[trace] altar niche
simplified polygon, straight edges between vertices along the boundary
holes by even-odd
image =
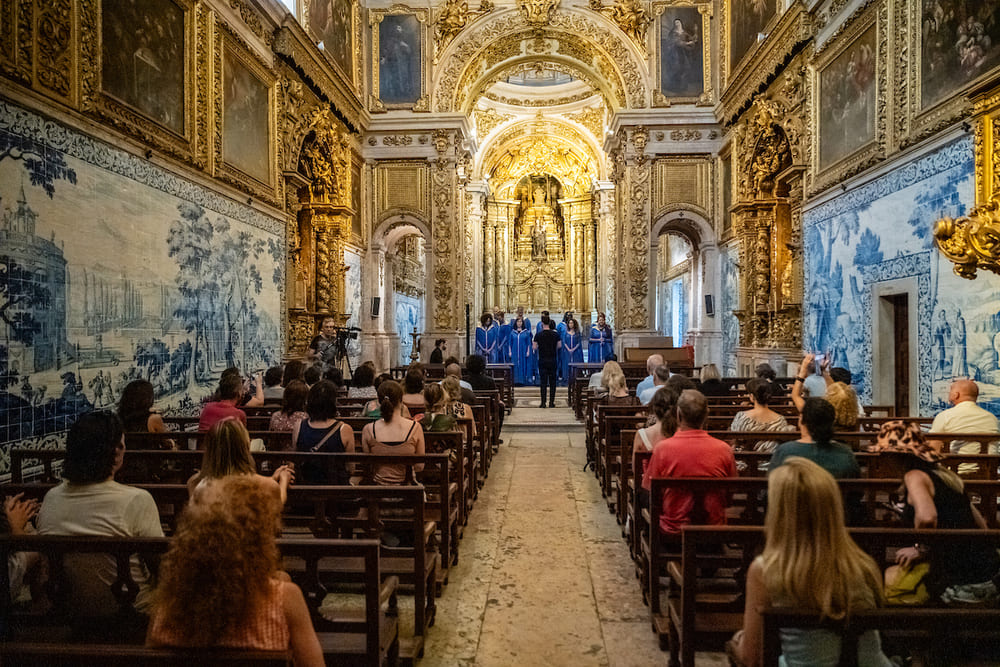
[[[544,173],[533,173],[522,177],[513,188],[506,191],[508,199],[492,198],[488,200],[483,249],[485,286],[484,305],[488,309],[497,306],[510,310],[519,305],[530,311],[550,310],[554,312],[568,309],[588,313],[593,306],[595,241],[589,193],[573,196],[556,176]]]

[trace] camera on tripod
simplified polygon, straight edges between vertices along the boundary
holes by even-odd
[[[344,341],[357,339],[361,330],[359,327],[335,327],[335,334],[338,339]]]

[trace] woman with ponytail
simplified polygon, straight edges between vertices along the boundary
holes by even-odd
[[[807,398],[804,403],[799,420],[800,440],[780,444],[775,450],[770,460],[768,470],[772,471],[783,464],[790,457],[802,457],[813,461],[829,472],[835,479],[860,477],[860,469],[853,451],[845,445],[833,440],[836,411],[832,404],[822,398]]]
[[[377,391],[381,417],[376,421],[365,426],[362,432],[362,450],[367,453],[378,455],[421,455],[425,454],[423,431],[418,423],[404,416],[403,389],[397,381],[387,380],[380,384]],[[406,482],[406,465],[381,465],[375,467],[374,482],[383,485],[398,485]],[[423,466],[418,464],[414,466],[414,471],[421,471]]]

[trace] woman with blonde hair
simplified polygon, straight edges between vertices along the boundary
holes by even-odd
[[[638,404],[638,399],[629,393],[625,376],[621,366],[615,361],[607,361],[603,367],[602,372],[601,383],[602,387],[606,392],[605,403],[612,405],[627,405]]]
[[[440,383],[445,394],[446,401],[445,412],[455,418],[462,426],[463,431],[467,433],[469,438],[475,438],[477,434],[472,408],[468,405],[461,401],[461,388],[460,381],[455,376],[448,376]]]
[[[732,649],[743,664],[753,667],[761,664],[763,655],[762,609],[770,607],[790,607],[813,610],[821,617],[837,620],[845,619],[854,611],[875,608],[883,601],[881,575],[875,562],[851,538],[845,526],[841,493],[833,477],[818,465],[804,458],[794,457],[770,473],[768,481],[768,506],[765,521],[765,546],[762,554],[755,559],[748,570],[743,630],[734,637]],[[834,667],[841,663],[841,641],[835,632],[827,629],[789,629],[781,630],[782,663],[788,667]],[[891,667],[891,663],[882,652],[878,631],[867,631],[859,637],[857,664],[873,667]]]
[[[293,469],[287,465],[279,466],[270,477],[258,475],[250,450],[250,438],[246,427],[239,421],[233,418],[227,418],[214,424],[207,434],[201,469],[187,481],[190,499],[200,502],[202,494],[211,486],[223,479],[232,476],[260,477],[272,484],[278,490],[282,504],[287,496],[287,488],[294,478]]]
[[[225,478],[206,499],[206,504],[197,512],[185,511],[159,570],[160,583],[156,591],[147,640],[149,646],[220,647],[255,650],[291,650],[296,667],[321,667],[325,662],[302,591],[279,570],[280,554],[276,544],[276,535],[280,529],[281,502],[275,488],[248,476]]]
[[[835,411],[834,427],[839,430],[858,430],[858,400],[856,392],[849,386],[842,382],[833,382],[827,386],[824,398],[834,407]]]
[[[426,406],[426,411],[422,416],[420,422],[425,431],[451,431],[456,422],[455,418],[447,412],[447,406],[450,401],[450,397],[438,382],[424,386],[423,395]]]

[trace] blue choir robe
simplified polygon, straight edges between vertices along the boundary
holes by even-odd
[[[491,359],[496,343],[496,327],[492,326],[488,329],[481,326],[476,327],[475,338],[475,353],[484,357],[491,364]]]
[[[532,336],[530,329],[511,330],[509,339],[510,345],[511,361],[513,365],[514,383],[523,385],[532,383],[534,376]]]
[[[584,359],[582,334],[575,332],[571,332],[565,331],[562,336],[562,348],[565,352],[565,359],[562,363],[562,371],[563,377],[568,381],[570,376],[569,371],[569,364],[574,363],[582,363]]]
[[[609,325],[602,329],[595,324],[591,329],[588,352],[588,363],[603,363],[613,352],[613,334]]]
[[[557,351],[557,378],[561,381],[565,381],[566,377],[565,370],[567,362],[567,356],[564,343]],[[567,326],[565,320],[559,322],[556,327],[556,331],[561,339],[563,341]]]
[[[512,328],[512,324],[504,322],[498,326],[497,346],[495,363],[510,363],[510,337]]]

